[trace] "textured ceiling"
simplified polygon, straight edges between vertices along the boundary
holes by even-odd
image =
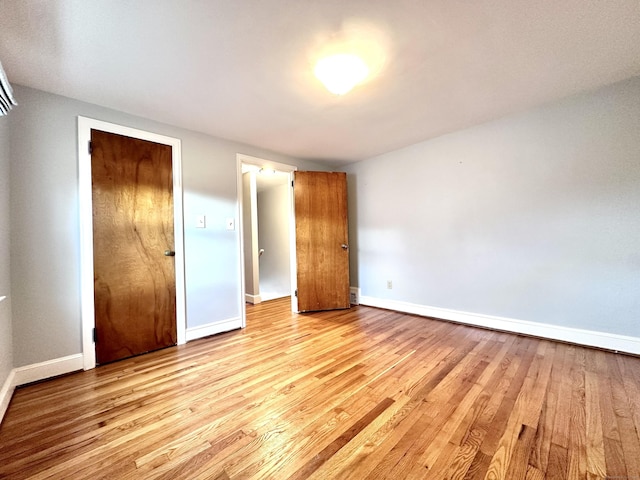
[[[12,82],[297,157],[326,161],[336,165],[363,159],[417,142],[640,74],[640,1],[636,0],[258,0],[0,0],[0,58]],[[359,52],[373,65],[374,76],[343,98],[329,94],[312,75],[312,67],[319,54],[335,50],[341,44]]]

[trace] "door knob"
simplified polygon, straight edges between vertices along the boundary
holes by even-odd
[[[347,250],[349,248],[348,245],[343,243],[342,245],[341,243],[341,248],[345,250]]]
[[[171,256],[171,257],[175,256],[175,251],[169,250],[165,250],[164,255],[167,256]]]

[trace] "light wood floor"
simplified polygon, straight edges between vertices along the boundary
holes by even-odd
[[[113,479],[228,479],[247,478],[298,479],[423,478],[446,479],[640,478],[640,358],[479,329],[366,307],[346,311],[291,315],[287,298],[248,308],[247,328],[16,390],[0,430],[0,478]]]

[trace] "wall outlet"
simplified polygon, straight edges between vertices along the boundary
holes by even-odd
[[[392,281],[391,280],[387,280],[387,289],[392,289],[393,287]]]

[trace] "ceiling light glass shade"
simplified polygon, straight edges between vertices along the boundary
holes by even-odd
[[[361,58],[352,54],[338,54],[319,60],[316,65],[314,71],[315,76],[321,81],[330,92],[339,95],[344,95],[366,78],[369,73],[369,68]]]

